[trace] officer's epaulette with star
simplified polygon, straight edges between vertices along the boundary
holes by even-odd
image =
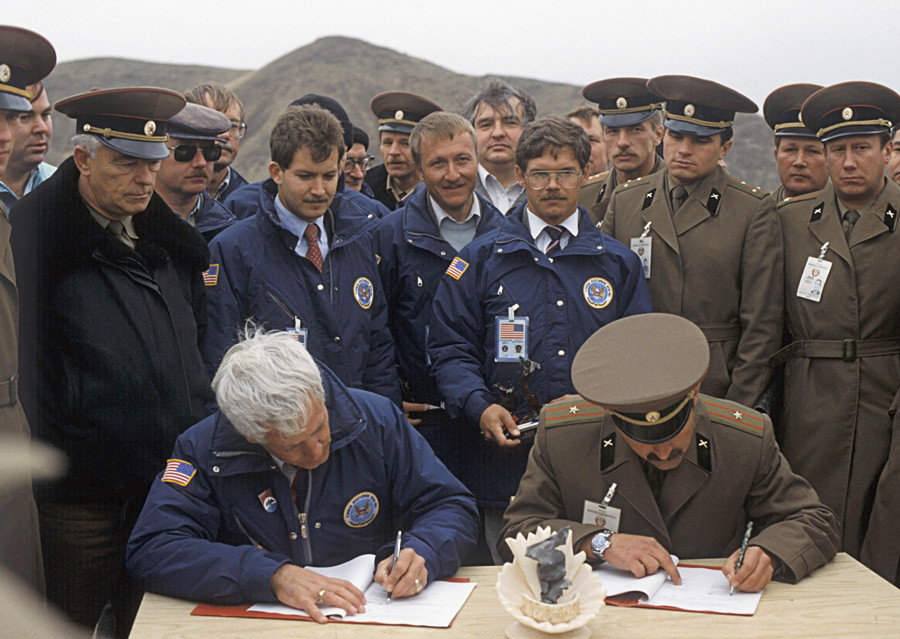
[[[595,421],[603,417],[606,413],[605,409],[582,398],[560,399],[544,406],[542,410],[543,423],[545,428]]]
[[[738,179],[732,176],[729,176],[728,186],[753,196],[757,199],[762,199],[769,194],[768,192],[760,188]]]
[[[765,416],[757,411],[748,408],[740,404],[726,400],[707,396],[701,396],[704,406],[712,421],[732,427],[760,437],[764,435]]]
[[[591,176],[583,183],[582,187],[597,183],[601,181],[605,181],[609,173],[608,170]]]
[[[788,204],[799,202],[812,199],[819,195],[819,192],[810,192],[812,193],[803,194],[796,196],[788,197],[781,201],[777,203],[776,208],[779,209]]]
[[[648,178],[652,177],[652,175],[644,176],[633,179],[626,182],[618,185],[613,193],[618,193],[625,190],[638,186],[641,184],[646,182]]]

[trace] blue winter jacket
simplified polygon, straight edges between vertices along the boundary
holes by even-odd
[[[127,548],[127,568],[143,589],[171,596],[221,604],[277,601],[270,587],[272,574],[283,564],[332,566],[366,553],[375,553],[378,561],[391,554],[396,530],[403,530],[403,544],[424,557],[430,580],[450,577],[456,572],[465,554],[474,546],[478,528],[477,512],[471,494],[448,472],[395,406],[374,394],[345,387],[326,368],[322,370],[332,442],[328,459],[317,468],[301,472],[295,505],[288,480],[261,446],[247,442],[219,411],[189,429],[177,440],[172,458],[188,463],[180,470],[196,471],[185,486],[162,480],[163,472],[155,480]],[[301,528],[301,514],[305,514],[306,528]]]
[[[428,202],[428,193],[424,184],[419,184],[410,196],[404,200],[404,206],[386,216],[375,230],[376,248],[380,257],[379,270],[389,309],[389,324],[395,343],[398,368],[405,400],[437,405],[443,401],[429,372],[426,355],[426,341],[431,313],[432,301],[442,276],[456,254],[455,249],[441,237]],[[499,227],[502,217],[497,209],[486,199],[476,193],[480,204],[481,216],[476,231],[476,239]]]
[[[236,217],[218,201],[210,197],[205,192],[200,194],[201,202],[201,207],[195,223],[195,227],[208,242],[225,229],[238,221]]]
[[[477,239],[462,249],[456,266],[461,275],[444,274],[434,298],[427,350],[432,363],[431,370],[450,416],[464,416],[476,426],[485,408],[498,401],[497,383],[518,388],[518,362],[495,362],[497,343],[497,317],[507,317],[509,308],[518,303],[515,317],[528,317],[528,358],[541,366],[529,379],[530,388],[543,404],[575,391],[570,374],[572,361],[578,349],[596,330],[618,318],[651,311],[650,298],[637,255],[593,226],[586,211],[579,207],[579,232],[551,259],[537,249],[524,221],[525,207],[523,203],[503,219],[497,231]],[[528,444],[507,451],[478,437],[472,443],[478,448],[471,466],[475,476],[466,479],[481,504],[492,507],[505,507],[516,491],[527,461]],[[528,411],[520,393],[520,405],[512,414],[521,417]]]
[[[400,389],[394,361],[394,346],[387,324],[387,309],[377,270],[375,249],[369,232],[372,222],[352,204],[336,198],[326,215],[330,246],[321,273],[308,259],[293,252],[299,238],[279,224],[274,204],[278,187],[270,181],[257,191],[258,213],[233,225],[214,239],[210,246],[212,275],[207,277],[207,301],[209,324],[200,350],[212,378],[226,350],[237,341],[239,330],[249,318],[271,329],[293,329],[298,321],[308,332],[307,347],[311,354],[335,372],[344,384],[382,394],[400,404]]]

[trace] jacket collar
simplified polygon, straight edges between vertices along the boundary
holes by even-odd
[[[506,252],[525,250],[536,256],[545,255],[536,248],[534,241],[524,221],[527,202],[523,202],[504,217],[500,224],[495,243]],[[576,213],[578,217],[578,236],[570,237],[567,246],[557,255],[573,254],[594,255],[605,251],[604,243],[608,238],[602,235],[599,230],[595,227],[585,209],[578,205]]]
[[[403,217],[403,233],[408,239],[412,236],[424,236],[442,244],[449,250],[448,255],[457,253],[441,236],[435,221],[435,217],[430,205],[426,186],[420,183],[406,200],[401,210]],[[476,230],[476,237],[499,226],[503,215],[491,204],[489,200],[477,192],[473,193],[480,204],[480,217]]]

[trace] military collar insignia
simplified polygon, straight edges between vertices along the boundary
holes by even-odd
[[[897,213],[896,209],[889,203],[885,211],[883,220],[885,224],[892,233],[895,228]]]
[[[656,191],[655,187],[647,193],[644,197],[641,210],[645,210],[652,204]]]
[[[824,207],[824,202],[819,202],[813,210],[810,220],[810,222],[815,222],[821,219],[823,213]]]
[[[716,216],[718,212],[718,208],[720,204],[721,195],[716,189],[712,189],[706,204],[707,209],[712,216]]]
[[[712,472],[711,465],[711,449],[710,440],[706,437],[698,433],[696,435],[696,441],[697,459],[699,466],[708,472]]]
[[[615,456],[615,451],[616,433],[614,432],[608,436],[601,439],[601,472],[607,468],[613,463]]]

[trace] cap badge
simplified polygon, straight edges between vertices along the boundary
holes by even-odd
[[[144,128],[144,132],[146,136],[153,136],[156,131],[157,127],[156,123],[151,120],[146,122]]]
[[[691,117],[693,116],[695,112],[695,108],[693,104],[687,104],[684,108],[683,114],[687,117]]]
[[[622,109],[623,109],[627,108],[628,104],[628,103],[625,97],[619,97],[616,102],[616,104],[617,108]]]
[[[647,422],[653,423],[658,421],[660,418],[660,413],[656,411],[652,411],[647,413],[645,417]]]
[[[404,112],[401,110],[397,110],[394,115],[394,119],[400,120],[404,119]]]
[[[0,64],[0,82],[4,83],[8,82],[11,76],[11,72],[9,67],[5,64]]]
[[[842,112],[842,116],[843,120],[847,121],[852,119],[853,115],[853,110],[849,107],[845,107]]]

